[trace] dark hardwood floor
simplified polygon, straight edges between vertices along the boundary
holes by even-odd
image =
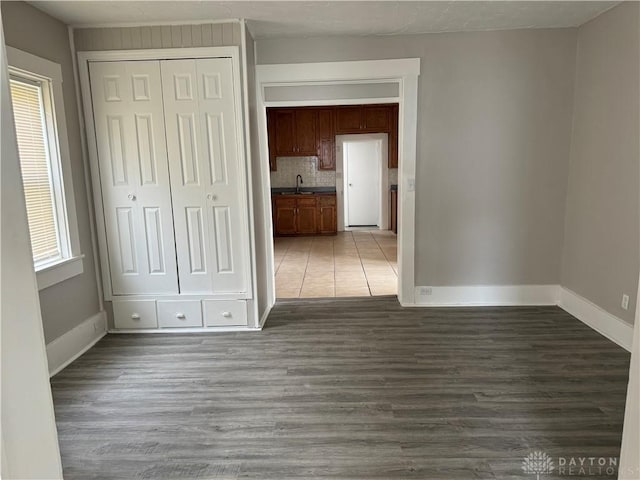
[[[557,307],[402,309],[392,297],[359,299],[299,300],[278,302],[263,332],[186,335],[110,335],[53,379],[52,384],[65,479],[341,479],[536,479],[522,470],[523,457],[535,450],[551,455],[556,469],[540,479],[568,477],[558,475],[558,458],[619,456],[629,358],[628,353]],[[590,479],[616,477],[591,474]]]

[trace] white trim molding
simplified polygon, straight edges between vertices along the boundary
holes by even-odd
[[[270,102],[266,100],[265,89],[270,86],[330,85],[337,83],[369,83],[379,81],[398,84],[398,98],[368,98],[360,103],[398,102],[399,106],[398,143],[399,176],[398,221],[399,226],[398,235],[398,299],[403,304],[415,304],[415,192],[417,153],[417,119],[418,77],[420,73],[420,58],[399,58],[401,59],[261,65],[256,65],[256,95],[260,149],[259,153],[262,165],[268,165],[268,145],[266,108],[273,106],[297,106],[303,104],[310,106],[345,103],[344,99],[305,100]],[[270,179],[265,167],[261,178],[264,190],[262,202],[265,207],[265,219],[271,219]],[[273,258],[267,263],[268,277],[267,289],[270,298],[275,299],[275,287]],[[273,244],[270,240],[268,254],[273,257]]]
[[[412,304],[401,303],[405,307],[416,306],[422,307],[427,306],[433,307],[456,306],[515,306],[538,305],[558,305],[560,285],[550,284],[552,285],[483,285],[461,286],[436,286],[416,287],[415,292],[416,303]]]
[[[633,338],[633,326],[619,318],[607,312],[590,301],[567,288],[561,287],[558,305],[563,309],[599,333],[628,351],[631,351]]]
[[[107,323],[106,312],[101,311],[81,323],[66,333],[46,345],[46,349],[50,376],[53,376],[62,370],[96,344],[107,332]]]
[[[259,328],[263,330],[264,326],[273,307],[273,305],[268,305],[261,317],[259,323]]]

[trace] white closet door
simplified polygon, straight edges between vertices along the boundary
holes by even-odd
[[[161,62],[168,149],[176,235],[179,280],[181,293],[242,293],[247,291],[248,245],[247,215],[243,199],[246,190],[243,180],[237,141],[237,114],[234,99],[234,82],[231,58],[190,60],[169,60]]]
[[[132,61],[128,62],[99,62],[90,64],[91,87],[106,227],[113,294],[149,294],[178,293],[171,199],[166,148],[160,65],[158,61]]]

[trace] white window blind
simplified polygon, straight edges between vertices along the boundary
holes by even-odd
[[[35,267],[60,259],[63,255],[56,204],[56,194],[54,184],[50,151],[50,140],[48,136],[43,87],[42,83],[23,79],[12,78],[10,83],[19,154],[25,194],[28,220]]]

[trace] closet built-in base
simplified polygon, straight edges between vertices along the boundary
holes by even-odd
[[[248,300],[201,298],[194,297],[182,298],[164,298],[113,299],[113,308],[114,328],[111,332],[157,332],[166,331],[199,332],[254,330],[259,330],[249,326]]]

